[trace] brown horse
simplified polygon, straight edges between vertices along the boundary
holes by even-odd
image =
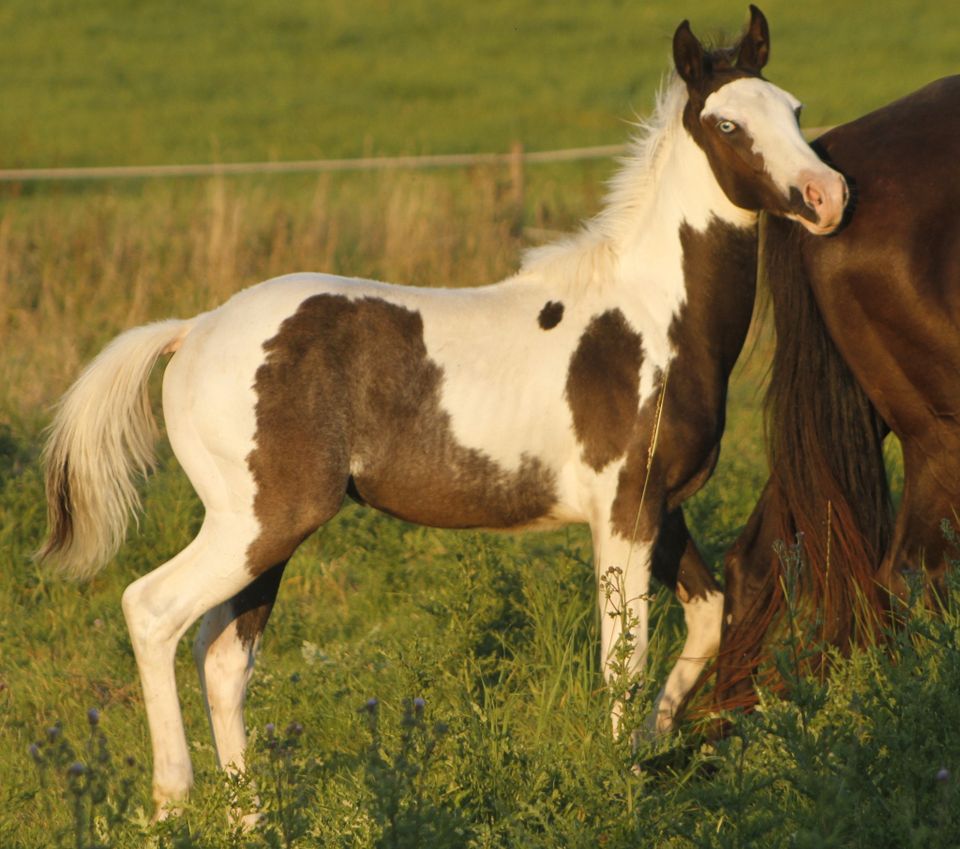
[[[821,137],[814,145],[822,157],[846,176],[853,196],[843,228],[829,239],[813,239],[790,223],[767,217],[760,270],[769,285],[778,336],[766,406],[771,478],[747,526],[726,559],[725,627],[717,683],[721,704],[747,693],[767,629],[782,601],[782,551],[774,551],[777,541],[790,545],[799,535],[807,594],[818,611],[818,637],[843,647],[867,632],[857,626],[876,622],[893,595],[904,594],[902,571],[924,569],[933,587],[941,586],[946,563],[946,541],[940,526],[960,505],[960,75],[941,80]],[[881,446],[888,430],[899,436],[903,449],[904,483],[902,500],[893,520]]]

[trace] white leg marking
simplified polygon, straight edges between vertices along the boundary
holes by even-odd
[[[205,705],[213,736],[219,765],[230,773],[242,773],[245,768],[245,751],[247,739],[243,715],[247,688],[252,675],[260,640],[259,634],[251,645],[245,646],[237,633],[235,612],[231,600],[215,606],[204,615],[193,648]],[[233,807],[230,812],[231,820],[246,829],[254,828],[261,815]]]
[[[229,770],[242,771],[244,767],[244,752],[246,745],[246,735],[243,714],[247,686],[252,675],[259,638],[251,646],[244,646],[237,633],[232,602],[227,601],[211,609],[204,616],[194,644],[194,655],[220,766]]]
[[[140,674],[152,743],[154,763],[153,791],[158,816],[163,816],[167,806],[184,798],[190,789],[193,776],[174,676],[174,657],[178,641],[195,620],[212,607],[231,598],[253,579],[245,567],[247,547],[250,541],[248,517],[236,517],[220,513],[213,517],[209,513],[199,533],[186,548],[169,561],[131,584],[123,593],[122,604]]]
[[[648,722],[649,731],[657,733],[666,733],[674,728],[674,719],[684,700],[696,682],[706,664],[716,656],[720,646],[723,605],[723,593],[711,592],[704,597],[695,597],[682,603],[687,631],[687,635],[681,655],[671,672],[655,703],[653,712]]]

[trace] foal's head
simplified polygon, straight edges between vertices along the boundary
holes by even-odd
[[[751,4],[751,22],[738,46],[724,51],[707,52],[684,21],[674,34],[673,53],[677,72],[686,84],[689,98],[683,116],[684,126],[707,156],[714,175],[728,198],[739,207],[755,211],[767,211],[800,221],[810,232],[818,235],[832,232],[840,225],[848,195],[845,179],[818,158],[801,135],[798,120],[801,104],[793,96],[765,80],[760,74],[769,57],[770,42],[768,25],[763,13]]]

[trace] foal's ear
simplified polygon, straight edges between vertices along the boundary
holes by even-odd
[[[681,78],[689,85],[698,83],[704,77],[704,51],[699,41],[691,31],[688,20],[684,20],[676,30],[673,40],[673,56],[676,69]]]
[[[763,13],[755,5],[750,5],[751,18],[749,26],[740,44],[736,65],[738,69],[759,73],[768,62],[770,47],[770,39],[767,21]]]

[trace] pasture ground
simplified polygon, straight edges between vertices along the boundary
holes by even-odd
[[[62,584],[30,563],[45,522],[36,458],[50,405],[103,343],[123,328],[159,317],[192,314],[267,276],[304,267],[425,284],[472,285],[501,278],[516,267],[520,251],[544,231],[566,231],[597,209],[609,163],[529,168],[524,209],[517,209],[505,174],[493,168],[447,173],[0,188],[0,552],[0,846],[659,847],[954,847],[960,844],[960,625],[956,592],[942,617],[919,611],[887,647],[836,659],[829,677],[811,680],[797,674],[788,640],[779,657],[795,698],[769,698],[721,744],[702,745],[693,723],[679,736],[633,751],[608,735],[609,697],[597,668],[595,586],[583,529],[520,537],[431,532],[350,507],[304,545],[289,567],[252,685],[247,713],[258,788],[226,783],[216,769],[186,639],[176,661],[198,785],[182,819],[149,825],[149,745],[136,671],[118,602],[123,586],[182,547],[200,522],[197,501],[168,451],[144,490],[146,513],[114,564],[88,585]],[[283,16],[260,6],[230,16],[199,3],[170,14],[99,2],[93,5],[15,1],[0,10],[3,165],[108,164],[505,149],[519,137],[530,149],[622,141],[625,117],[648,110],[678,18],[689,15],[697,32],[733,27],[745,10],[710,1],[688,11],[660,2],[632,10],[614,1],[553,11],[523,4],[410,4],[402,21],[386,3],[287,5]],[[835,5],[819,0],[805,4],[765,3],[775,38],[770,76],[806,99],[808,125],[844,120],[950,70],[958,58],[946,17],[920,2]],[[714,564],[744,523],[765,476],[758,404],[766,357],[762,327],[754,353],[737,367],[720,467],[688,511],[696,538]],[[650,680],[632,699],[642,716],[680,645],[682,616],[663,592],[656,599]],[[231,798],[251,806],[256,793],[265,816],[259,832],[233,831],[222,812]]]

